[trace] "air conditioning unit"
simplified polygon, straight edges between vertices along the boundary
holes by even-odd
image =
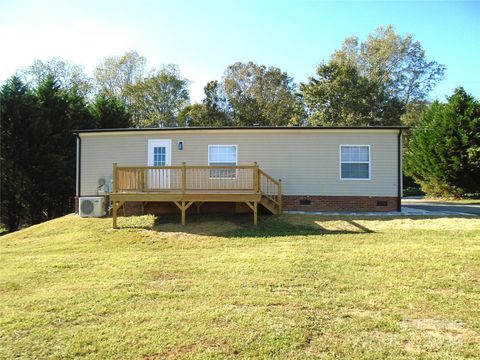
[[[79,215],[82,217],[101,217],[105,215],[105,198],[101,196],[97,197],[80,197],[79,202]]]

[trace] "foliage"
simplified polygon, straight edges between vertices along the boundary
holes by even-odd
[[[405,160],[405,172],[414,178],[421,186],[423,191],[432,196],[460,196],[466,193],[476,193],[480,192],[480,123],[480,102],[467,94],[463,88],[457,88],[446,104],[437,102],[433,103],[424,114],[418,126],[413,129],[409,143],[409,147]]]
[[[73,64],[61,59],[55,58],[48,60],[41,60],[37,59],[28,67],[19,71],[19,77],[31,87],[36,88],[51,75],[58,83],[62,87],[69,90],[73,90],[73,89],[84,96],[90,96],[94,87],[93,81],[85,73],[83,69],[80,65]]]
[[[189,93],[188,89],[189,81],[181,76],[179,69],[177,65],[167,65],[157,71],[153,71],[145,78],[138,81],[134,84],[126,86],[125,93],[130,97],[132,104],[132,108],[139,125],[144,126],[177,126],[177,117],[180,112],[189,102]]]
[[[0,321],[1,335],[0,358],[71,359],[162,359],[176,358],[301,359],[316,358],[339,359],[425,359],[476,358],[480,352],[478,307],[480,268],[480,219],[473,218],[340,217],[292,214],[262,217],[256,229],[252,229],[251,216],[191,217],[187,226],[180,226],[178,216],[168,219],[162,215],[155,226],[153,216],[120,218],[122,229],[111,232],[111,219],[85,219],[70,215],[1,237],[0,244]]]
[[[103,91],[96,96],[92,104],[89,105],[89,110],[91,115],[96,122],[95,127],[100,128],[126,128],[131,126],[131,116],[124,103],[117,98],[106,94]]]
[[[416,121],[427,96],[434,86],[443,78],[445,67],[434,61],[427,61],[424,51],[420,43],[409,34],[404,37],[396,34],[392,26],[378,28],[362,43],[355,37],[346,38],[341,49],[333,54],[329,62],[320,64],[317,69],[317,77],[310,77],[308,82],[300,85],[300,89],[310,116],[309,120],[311,124],[332,125],[400,125],[404,120],[407,125]]]
[[[308,122],[312,125],[330,125],[356,126],[369,125],[399,125],[399,117],[403,110],[402,104],[395,98],[389,97],[381,85],[361,75],[358,69],[353,64],[332,62],[319,65],[317,69],[317,77],[310,77],[308,82],[300,85],[300,89],[309,112]]]
[[[194,104],[186,106],[180,113],[178,117],[178,122],[179,126],[214,127],[228,126],[232,125],[231,119],[226,110],[226,99],[221,95],[218,82],[216,81],[211,81],[204,87],[205,97],[201,104]]]
[[[415,127],[421,119],[423,114],[428,108],[431,103],[425,100],[415,100],[410,102],[405,106],[405,110],[401,117],[401,124],[408,127]]]
[[[0,221],[11,231],[17,230],[24,220],[31,221],[30,206],[29,202],[33,194],[37,193],[37,187],[33,179],[38,175],[37,164],[39,159],[41,142],[45,136],[37,136],[44,134],[44,128],[40,118],[40,107],[35,96],[19,78],[15,76],[5,82],[1,89],[0,107],[0,160],[1,200]]]
[[[238,126],[250,126],[255,124],[275,126],[300,124],[303,118],[303,108],[299,99],[295,94],[296,86],[291,78],[286,73],[275,67],[268,67],[250,62],[246,63],[236,62],[226,69],[221,86],[228,104],[228,108],[234,124]]]
[[[116,97],[122,100],[126,105],[130,105],[132,101],[129,94],[126,90],[144,77],[146,62],[146,58],[142,56],[136,51],[129,51],[120,56],[114,56],[105,58],[101,64],[96,68],[94,72],[97,85],[100,91],[111,97]]]
[[[25,224],[33,224],[71,212],[72,196],[75,192],[75,140],[71,130],[95,126],[94,125],[83,96],[74,89],[63,88],[52,76],[47,76],[34,91],[28,89],[16,76],[6,82],[2,89],[1,137],[2,151],[2,208],[1,221],[12,231]]]
[[[424,49],[419,41],[414,41],[412,34],[408,34],[404,37],[395,33],[394,27],[390,25],[386,27],[380,26],[373,33],[369,34],[366,40],[359,44],[358,37],[350,37],[345,40],[341,48],[332,55],[332,62],[346,63],[354,65],[359,71],[361,75],[376,83],[383,85],[390,96],[394,97],[406,104],[414,100],[425,100],[432,88],[444,77],[445,66],[433,61],[427,61]]]

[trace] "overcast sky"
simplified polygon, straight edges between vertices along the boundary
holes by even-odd
[[[183,75],[191,81],[191,99],[199,102],[203,97],[203,87],[209,80],[220,79],[226,67],[236,61],[253,61],[260,64],[277,66],[300,82],[313,74],[318,63],[329,58],[330,54],[341,45],[344,38],[350,35],[357,35],[362,39],[379,25],[393,24],[399,34],[412,33],[423,45],[429,59],[437,61],[447,66],[446,79],[433,91],[432,98],[442,99],[457,86],[463,86],[480,99],[480,1],[461,2],[457,1],[384,2],[362,1],[349,2],[299,1],[204,1],[143,1],[139,0],[123,1],[48,1],[0,0],[0,82],[13,75],[17,69],[27,66],[37,59],[61,58],[83,66],[88,75],[105,56],[119,55],[129,50],[136,50],[147,58],[149,68],[169,63],[178,64]]]

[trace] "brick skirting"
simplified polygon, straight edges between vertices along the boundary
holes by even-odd
[[[398,197],[339,196],[312,196],[290,195],[282,196],[283,210],[300,211],[317,211],[350,212],[376,212],[397,211]],[[145,204],[144,209],[141,202],[128,202],[124,204],[124,209],[120,210],[119,214],[128,216],[133,215],[150,214],[166,214],[179,213],[179,209],[172,202],[149,202]],[[245,204],[239,203],[206,203],[201,206],[201,213],[206,213],[229,214],[250,212],[250,210]],[[187,211],[187,213],[193,213],[197,211],[196,205],[192,205]],[[78,199],[75,197],[75,208],[77,214],[78,212]]]
[[[350,212],[375,212],[398,211],[398,197],[356,196],[311,196],[285,195],[282,197],[283,201],[283,210],[304,211],[317,211]]]

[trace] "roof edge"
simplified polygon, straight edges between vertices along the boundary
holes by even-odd
[[[120,132],[128,132],[151,131],[178,131],[199,130],[203,131],[214,130],[396,130],[409,129],[405,126],[307,126],[303,127],[297,126],[246,126],[242,127],[170,127],[148,128],[122,128],[100,129],[84,129],[71,131],[75,134],[86,133]]]

